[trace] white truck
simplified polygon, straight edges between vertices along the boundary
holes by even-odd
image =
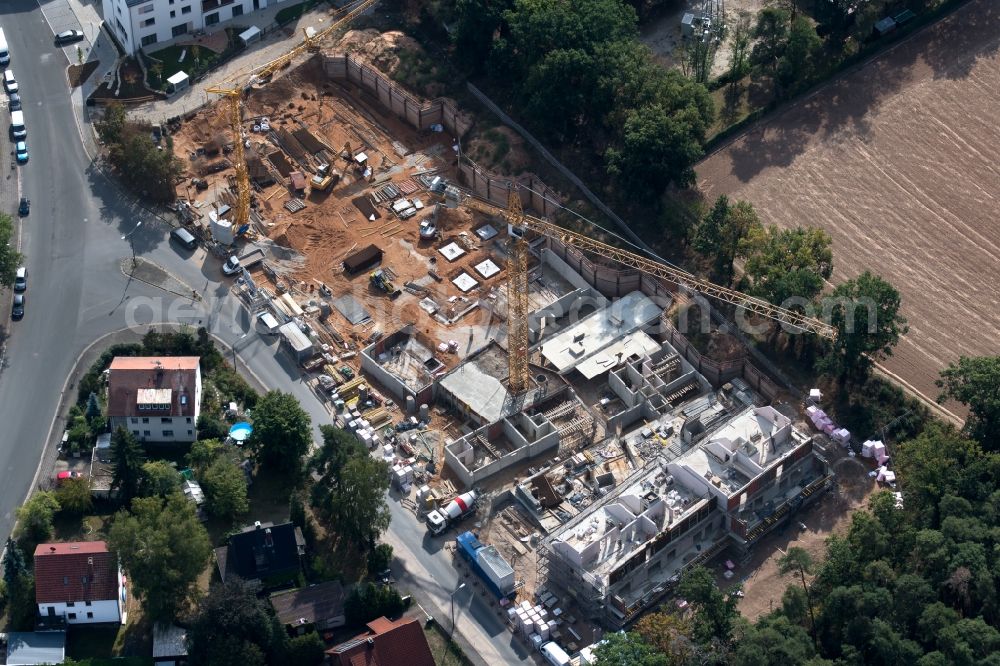
[[[430,533],[436,535],[443,533],[449,526],[460,521],[474,512],[477,495],[475,491],[470,491],[456,497],[441,509],[435,509],[428,513],[425,519]]]

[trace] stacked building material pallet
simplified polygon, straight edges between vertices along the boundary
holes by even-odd
[[[284,207],[290,212],[294,213],[305,208],[305,203],[299,199],[293,197],[284,203]]]

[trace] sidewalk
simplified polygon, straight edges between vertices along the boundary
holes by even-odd
[[[264,29],[268,26],[272,26],[261,42],[253,44],[245,51],[220,67],[209,72],[203,80],[193,83],[188,90],[167,100],[147,103],[130,109],[129,114],[133,118],[146,120],[153,123],[163,123],[169,118],[190,112],[211,101],[215,96],[205,92],[206,88],[226,84],[243,77],[253,68],[264,64],[284,54],[302,41],[302,28],[310,26],[320,30],[330,24],[330,16],[334,9],[327,5],[323,4],[304,14],[298,20],[282,28],[274,27],[275,14],[291,4],[284,3],[249,14],[241,24],[248,23]],[[180,38],[175,41],[158,44],[156,48],[162,48],[172,43],[184,43],[184,39]]]

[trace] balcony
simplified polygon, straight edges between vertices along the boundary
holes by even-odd
[[[202,5],[202,12],[208,12],[227,6],[234,4],[237,0],[203,0]]]

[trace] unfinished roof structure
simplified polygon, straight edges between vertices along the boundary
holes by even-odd
[[[706,561],[729,543],[744,550],[829,484],[830,474],[825,461],[813,453],[812,438],[794,429],[789,419],[772,407],[748,407],[700,438],[700,443],[674,459],[661,458],[640,469],[615,490],[548,536],[541,547],[549,583],[567,592],[590,617],[619,628],[673,587],[684,570]]]

